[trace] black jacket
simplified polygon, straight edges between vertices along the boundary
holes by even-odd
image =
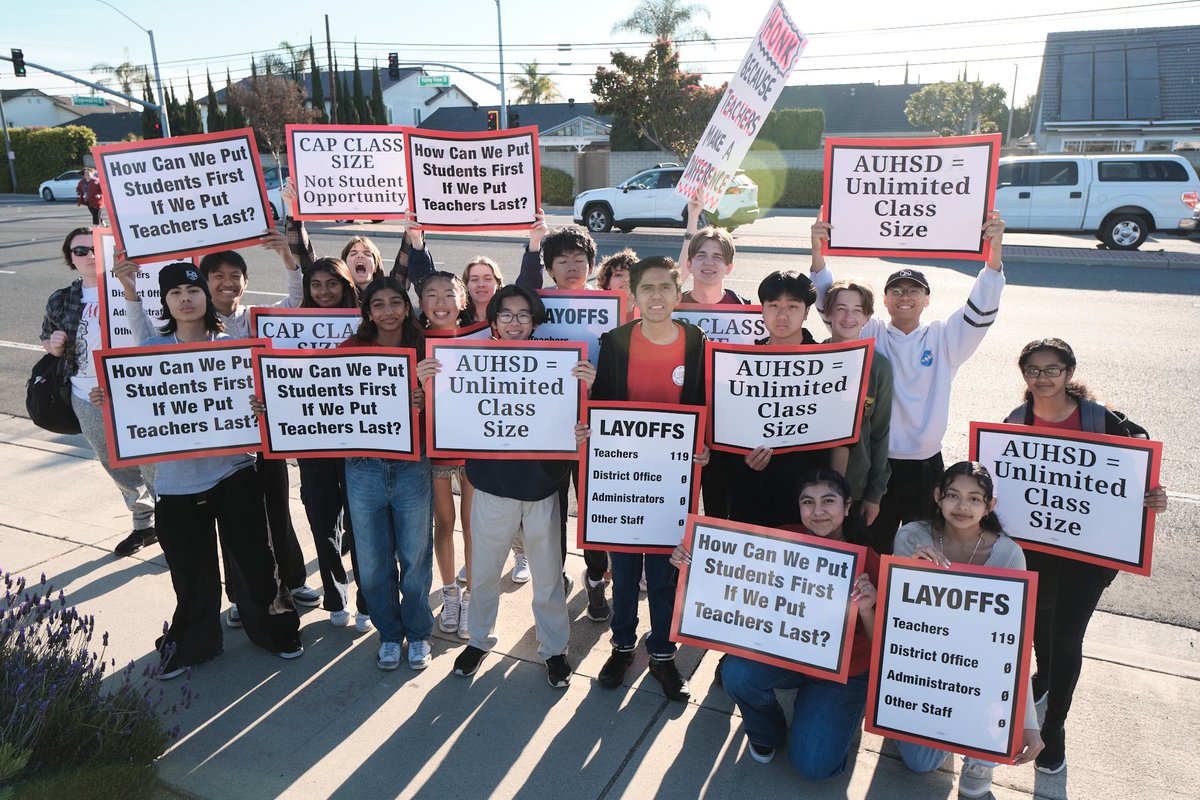
[[[600,401],[624,401],[629,399],[628,374],[632,332],[641,322],[636,320],[601,335],[596,379],[591,390],[590,399]],[[684,338],[684,382],[681,388],[680,404],[702,406],[706,404],[705,369],[705,349],[706,337],[701,329],[688,323],[675,320],[683,329]]]

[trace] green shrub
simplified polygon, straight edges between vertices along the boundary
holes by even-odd
[[[16,156],[17,188],[13,190],[9,173],[7,154],[0,151],[0,192],[35,193],[39,184],[68,170],[82,168],[84,158],[96,143],[95,133],[89,128],[75,125],[58,128],[19,128],[10,130],[11,145]]]
[[[789,108],[770,111],[751,149],[775,148],[782,150],[810,150],[820,148],[825,126],[825,117],[822,109],[804,109]]]
[[[567,173],[557,168],[542,166],[540,170],[541,182],[541,202],[545,205],[572,205],[574,198],[574,182],[572,177]]]
[[[823,170],[793,169],[779,169],[748,169],[747,174],[759,187],[759,205],[763,208],[817,208],[822,204]]]

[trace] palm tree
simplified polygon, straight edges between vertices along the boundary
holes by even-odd
[[[290,75],[291,79],[297,82],[302,82],[301,76],[307,71],[313,54],[311,44],[307,46],[294,46],[285,40],[279,43],[279,48],[285,51],[287,58],[286,70]]]
[[[710,12],[704,5],[697,3],[684,3],[677,0],[642,0],[630,15],[613,26],[612,33],[630,32],[658,39],[673,40],[680,39],[697,39],[705,41],[713,41],[708,32],[694,23],[695,18],[701,15],[708,19]]]
[[[134,83],[140,83],[149,76],[145,65],[135,65],[130,60],[128,48],[124,49],[125,62],[115,66],[104,63],[97,63],[92,66],[90,71],[94,74],[102,74],[111,76],[124,94],[131,95]],[[101,84],[109,84],[109,78],[101,78],[97,82]]]
[[[523,74],[512,75],[511,82],[512,87],[520,92],[517,102],[523,104],[535,104],[561,99],[561,95],[558,91],[552,79],[553,73],[542,72],[536,59],[529,63],[518,64]]]

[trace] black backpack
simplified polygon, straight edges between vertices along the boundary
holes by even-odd
[[[60,357],[47,353],[34,366],[27,384],[26,408],[32,422],[42,429],[61,434],[80,434],[81,428],[78,419],[72,408],[69,383],[63,384],[60,379]]]

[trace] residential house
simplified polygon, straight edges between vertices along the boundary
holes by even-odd
[[[37,89],[0,89],[0,98],[10,128],[38,126],[43,127],[52,127],[75,121],[85,115],[95,112],[98,107],[104,107],[110,112],[123,112],[131,110],[126,105],[98,95],[74,96],[51,96]]]

